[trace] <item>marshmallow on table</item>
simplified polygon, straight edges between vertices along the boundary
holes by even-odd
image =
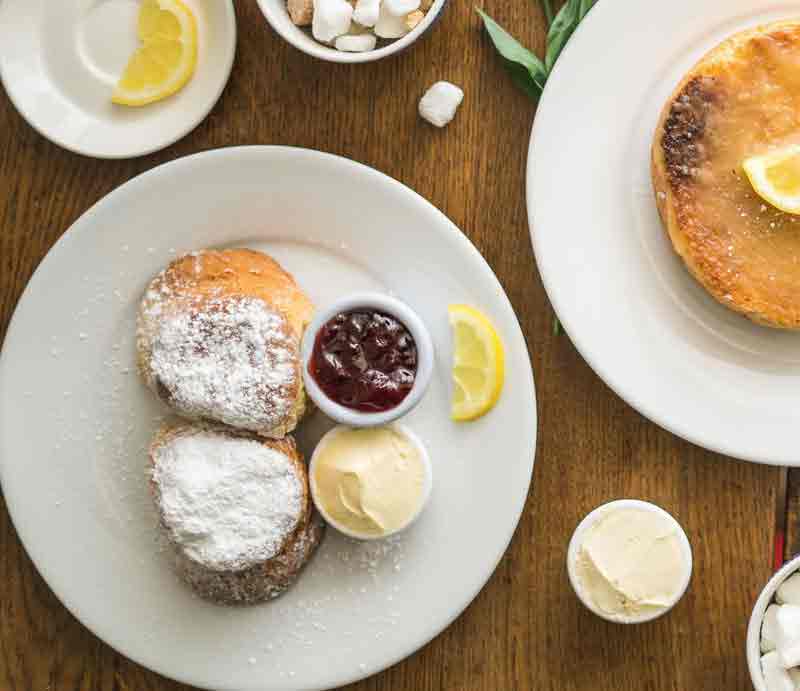
[[[794,683],[789,673],[782,665],[776,652],[771,652],[762,656],[761,661],[762,670],[767,691],[796,691]]]
[[[384,7],[389,14],[400,17],[404,17],[420,8],[421,0],[382,0],[382,7]]]
[[[400,38],[409,32],[405,16],[398,16],[393,14],[388,11],[385,0],[380,3],[380,10],[378,19],[374,27],[374,31],[377,36],[382,38],[393,39]]]
[[[329,42],[338,37],[347,33],[350,28],[353,12],[353,7],[345,0],[314,0],[314,10],[312,24],[312,33],[315,39],[322,42]]]
[[[781,604],[800,605],[800,573],[796,573],[788,578],[781,584],[776,593],[776,600]]]
[[[380,0],[357,0],[353,16],[353,20],[359,24],[366,27],[373,27],[378,20],[380,12]]]
[[[458,87],[446,81],[440,81],[430,87],[419,102],[419,114],[426,120],[438,127],[443,127],[451,121],[463,99],[463,91]]]
[[[372,34],[365,33],[358,35],[349,35],[339,36],[335,42],[335,48],[344,52],[364,52],[374,50],[376,43],[376,37]]]
[[[781,663],[785,669],[800,666],[800,606],[790,605],[783,605],[778,608],[775,619],[774,642]]]
[[[776,650],[777,622],[777,614],[780,606],[775,604],[770,604],[767,609],[764,616],[761,630],[760,647],[762,654]]]

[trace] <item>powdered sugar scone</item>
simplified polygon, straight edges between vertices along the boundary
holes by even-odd
[[[185,422],[167,424],[159,430],[150,448],[150,485],[162,528],[175,551],[178,574],[202,597],[224,604],[249,604],[276,597],[288,588],[312,554],[321,537],[323,527],[312,513],[305,465],[292,438],[272,440],[223,428]]]
[[[166,403],[180,414],[191,419],[214,421],[279,439],[294,429],[305,411],[306,401],[300,369],[299,341],[313,311],[312,303],[290,275],[269,256],[250,250],[198,251],[174,261],[150,283],[140,306],[137,337],[138,363],[145,382]]]

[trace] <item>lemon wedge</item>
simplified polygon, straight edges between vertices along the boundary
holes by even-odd
[[[753,188],[761,198],[782,211],[792,214],[800,214],[800,145],[794,145],[765,155],[748,158],[743,163],[743,168]]]
[[[190,9],[180,0],[143,0],[138,16],[138,34],[141,45],[130,59],[112,97],[113,103],[130,106],[143,106],[163,99],[175,93],[185,86],[194,73],[197,61],[197,33],[196,20]]]
[[[448,312],[454,338],[453,378],[454,386],[451,415],[452,419],[458,421],[466,421],[473,420],[483,415],[493,408],[500,396],[504,381],[504,350],[503,343],[489,319],[475,308],[465,305],[450,305]]]

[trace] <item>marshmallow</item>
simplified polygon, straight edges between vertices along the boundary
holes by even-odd
[[[761,662],[762,670],[767,691],[795,691],[795,686],[787,670],[782,667],[777,652],[771,652],[761,657]]]
[[[453,118],[464,97],[463,91],[458,87],[446,81],[440,81],[430,87],[419,102],[419,112],[421,117],[438,127],[445,127]]]
[[[378,20],[380,12],[380,0],[357,0],[353,16],[353,20],[362,26],[373,27]]]
[[[382,38],[393,39],[399,38],[405,35],[409,30],[406,24],[405,16],[397,16],[390,13],[386,6],[387,4],[385,0],[380,5],[379,17],[374,27],[374,31],[377,36]]]
[[[800,572],[791,576],[781,584],[776,593],[776,600],[781,604],[800,605]]]
[[[374,50],[376,43],[376,37],[371,34],[362,34],[360,35],[347,35],[338,37],[335,42],[336,49],[346,52],[364,52]]]
[[[382,0],[382,7],[385,7],[387,12],[392,15],[398,17],[404,17],[410,13],[416,11],[420,6],[422,0]]]
[[[777,614],[780,607],[775,604],[770,604],[766,610],[762,623],[760,643],[760,647],[762,654],[776,650],[777,622]]]
[[[786,669],[800,665],[800,606],[790,605],[783,605],[778,608],[775,618],[774,641],[777,652],[783,665]]]
[[[322,42],[329,42],[337,37],[347,33],[350,27],[354,8],[345,0],[314,0],[314,10],[312,24],[312,33],[315,39]]]

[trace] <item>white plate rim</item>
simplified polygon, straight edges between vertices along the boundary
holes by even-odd
[[[9,87],[7,68],[4,68],[5,62],[0,59],[0,83],[17,113],[34,131],[47,140],[72,153],[102,160],[121,160],[145,156],[165,149],[179,141],[196,129],[208,116],[219,101],[230,79],[235,59],[238,33],[234,0],[224,0],[227,22],[226,32],[228,36],[226,50],[226,61],[223,72],[223,76],[213,96],[202,110],[182,128],[166,138],[135,150],[116,153],[95,151],[89,146],[79,146],[46,130],[26,110],[15,96],[15,90]],[[0,2],[0,14],[4,10]]]
[[[424,647],[449,627],[470,605],[490,580],[509,547],[526,507],[532,483],[538,440],[538,414],[535,384],[527,341],[508,297],[494,272],[472,242],[443,213],[415,191],[391,177],[361,163],[336,155],[298,147],[267,145],[227,147],[200,152],[164,163],[134,177],[96,202],[67,229],[51,248],[34,271],[18,301],[8,325],[5,338],[0,351],[0,387],[5,378],[4,374],[8,359],[7,353],[17,318],[31,294],[35,292],[39,280],[86,224],[109,198],[133,193],[143,178],[168,172],[201,159],[209,159],[239,152],[266,151],[300,156],[321,157],[381,179],[429,208],[443,221],[442,232],[447,228],[451,236],[477,264],[481,265],[496,287],[499,299],[511,313],[516,330],[513,339],[520,343],[528,356],[526,372],[517,374],[530,390],[530,462],[527,474],[527,486],[518,507],[514,510],[514,521],[510,533],[502,538],[500,550],[491,562],[491,568],[481,575],[480,584],[452,613],[441,625],[430,630],[429,635],[404,646],[382,665],[338,678],[329,685],[322,687],[314,686],[307,689],[333,688],[360,681],[394,666]],[[40,568],[39,550],[33,546],[32,536],[19,530],[15,517],[17,511],[15,499],[4,494],[10,519],[19,539],[36,569],[56,597],[73,616],[94,635],[131,660],[168,678],[203,688],[213,689],[190,674],[177,675],[172,671],[128,653],[113,632],[100,631],[81,616],[79,606],[65,593],[53,587],[49,569]],[[4,483],[5,460],[0,457],[0,489]],[[0,434],[2,434],[2,420],[0,416]]]

